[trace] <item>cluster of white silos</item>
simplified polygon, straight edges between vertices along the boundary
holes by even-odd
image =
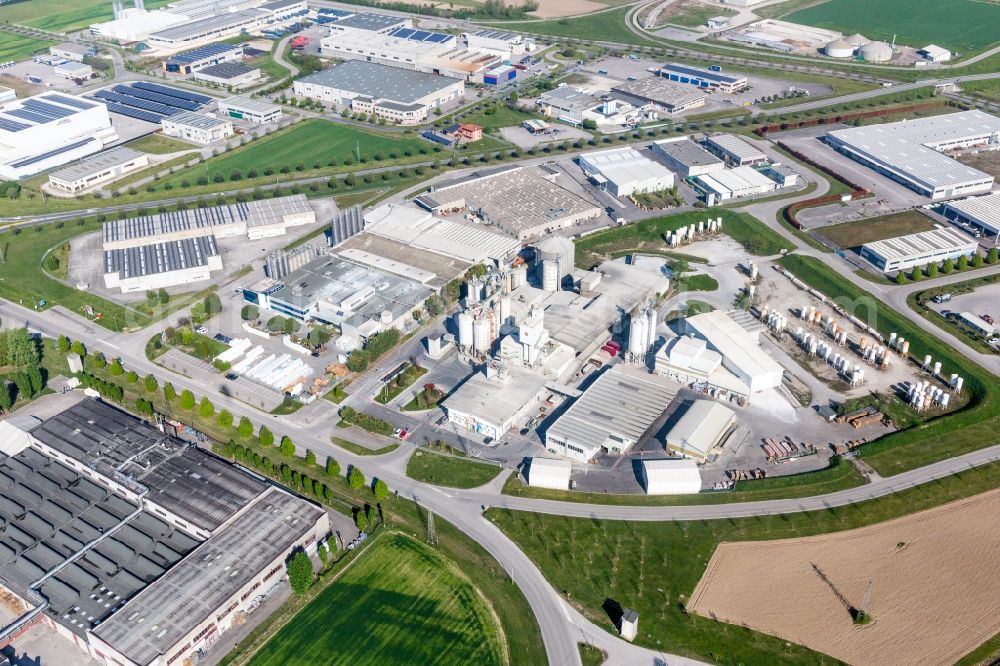
[[[666,242],[672,247],[676,247],[683,243],[692,242],[698,238],[713,233],[717,232],[721,229],[722,219],[720,216],[715,219],[704,220],[680,228],[670,233],[664,235]]]
[[[929,381],[922,380],[914,384],[909,384],[908,391],[908,400],[910,405],[917,411],[924,411],[934,406],[939,406],[942,408],[947,408],[950,401],[950,394],[941,388],[932,385]]]
[[[788,327],[788,318],[776,310],[772,310],[766,305],[761,308],[761,322],[766,326],[780,339],[782,335]],[[753,295],[748,289],[748,294]],[[801,332],[801,327],[798,331]]]
[[[749,278],[751,282],[756,282],[759,276],[759,268],[756,262],[749,261],[745,269],[746,273]]]
[[[628,347],[629,360],[634,363],[641,363],[645,361],[646,355],[657,339],[657,317],[655,308],[649,305],[642,310],[638,309],[631,315],[630,320]]]
[[[888,348],[877,343],[866,336],[862,336],[859,345],[859,352],[862,358],[868,365],[876,367],[882,370],[889,369],[891,355]]]
[[[905,359],[909,351],[909,341],[893,332],[889,335],[888,343],[888,347],[898,352]]]
[[[487,304],[477,304],[458,314],[456,320],[458,335],[458,347],[464,353],[481,357],[489,353],[499,333],[499,324],[502,317],[504,297],[499,299],[492,307]],[[510,303],[508,297],[506,306],[509,314]]]

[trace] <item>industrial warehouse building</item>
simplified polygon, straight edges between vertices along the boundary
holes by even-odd
[[[866,243],[861,247],[860,256],[885,273],[907,270],[928,264],[936,264],[949,259],[972,255],[978,248],[978,240],[954,228],[940,227],[932,230],[883,240]]]
[[[749,395],[781,386],[784,369],[759,347],[759,334],[763,326],[744,313],[728,313],[719,309],[690,317],[685,320],[686,325],[693,337],[701,338],[707,342],[706,348],[721,354],[721,364],[739,379],[745,386]],[[733,316],[739,316],[742,320],[738,323]]]
[[[749,166],[743,166],[732,169],[724,170],[696,177],[697,182],[703,191],[712,195],[719,201],[726,201],[730,199],[757,195],[777,190],[777,183],[762,173]]]
[[[42,422],[30,416],[7,422],[0,471],[0,509],[6,537],[0,545],[0,582],[10,601],[21,606],[20,623],[48,625],[96,661],[107,666],[164,666],[186,662],[221,638],[245,612],[257,606],[284,577],[286,557],[300,547],[312,552],[329,531],[328,517],[320,507],[292,495],[97,400],[86,399]]]
[[[425,120],[432,109],[462,98],[464,94],[464,82],[458,79],[357,60],[351,60],[293,82],[293,92],[298,95],[336,104],[349,106],[356,111],[374,114],[391,122],[414,124]]]
[[[106,145],[118,139],[105,104],[65,93],[46,92],[39,95],[6,104],[0,112],[0,145],[4,146],[0,154],[0,179],[16,180],[60,166],[98,152]]]
[[[601,209],[553,182],[557,172],[538,167],[505,166],[474,173],[469,176],[432,186],[429,194],[419,196],[415,200],[417,204],[436,214],[444,215],[463,210],[472,211],[486,223],[491,224],[513,237],[522,240],[539,237],[585,220],[593,219],[601,215]]]
[[[332,34],[353,29],[365,30],[375,35],[382,35],[398,29],[412,27],[412,21],[409,17],[369,12],[362,12],[348,14],[329,26]]]
[[[994,246],[1000,245],[1000,191],[989,194],[950,202],[944,205],[942,213],[945,217],[959,224],[971,226],[984,236],[988,237],[992,236]]]
[[[91,78],[93,74],[93,70],[91,66],[86,64],[73,61],[67,61],[60,64],[53,66],[53,73],[64,78],[74,80],[83,80]]]
[[[164,29],[149,33],[145,41],[151,47],[169,52],[192,47],[244,34],[256,34],[268,30],[275,30],[300,20],[308,14],[307,0],[271,0],[267,2],[239,3],[247,7],[242,9],[231,8],[228,12],[216,10],[210,15],[194,20],[185,20]],[[168,13],[168,9],[149,12],[145,15]]]
[[[97,51],[96,46],[90,45],[79,44],[71,42],[66,42],[53,46],[49,47],[49,53],[53,56],[77,62],[83,62],[84,58],[96,56]]]
[[[490,29],[482,29],[475,32],[463,33],[463,37],[468,47],[472,49],[496,53],[506,59],[511,60],[527,51],[533,50],[535,44],[523,36],[508,32]]]
[[[208,144],[228,138],[234,134],[234,129],[231,121],[191,111],[179,113],[162,119],[160,123],[165,135],[181,138],[203,144]]]
[[[110,289],[118,288],[124,293],[143,292],[171,286],[181,285],[210,279],[212,271],[219,271],[224,266],[213,235],[203,235],[198,237],[159,242],[126,248],[104,251],[104,285]]]
[[[570,490],[570,478],[573,464],[567,460],[551,459],[532,457],[528,465],[527,476],[528,486],[560,490]]]
[[[995,177],[960,163],[941,152],[951,150],[1000,145],[1000,118],[977,110],[972,110],[931,117],[831,131],[826,134],[826,142],[838,151],[886,176],[931,199],[945,199],[992,190]]]
[[[659,192],[671,188],[674,184],[673,173],[660,164],[646,157],[631,147],[624,147],[580,155],[579,162],[584,172],[604,189],[613,195],[620,198],[629,196],[635,193]]]
[[[243,236],[251,240],[283,235],[289,227],[314,223],[317,217],[304,194],[290,196],[161,213],[122,220],[107,221],[102,224],[103,250],[131,248],[157,242],[183,240],[210,234],[219,239]]]
[[[736,421],[734,412],[718,402],[698,399],[690,406],[667,434],[666,447],[668,451],[704,463],[720,444]]]
[[[507,367],[495,368],[488,365],[483,372],[474,373],[441,403],[450,423],[496,441],[502,438],[518,423],[527,420],[528,414],[537,407],[545,389],[546,378],[532,371],[518,367]]]
[[[144,153],[123,147],[117,147],[83,159],[77,163],[63,168],[49,174],[48,179],[50,186],[63,191],[76,194],[115,180],[129,173],[145,168],[149,164],[148,156]]]
[[[372,335],[389,328],[403,329],[407,319],[412,320],[412,313],[435,291],[425,285],[434,275],[363,252],[333,256],[322,256],[291,272],[280,281],[266,280],[243,290],[244,300],[300,321],[314,319],[334,327],[341,333],[345,345],[352,339],[359,346]]]
[[[662,158],[673,169],[685,177],[699,176],[723,171],[725,167],[724,162],[687,137],[681,137],[653,142],[652,151]]]
[[[222,63],[204,68],[194,73],[193,78],[200,81],[238,88],[258,80],[261,76],[261,71],[257,68],[252,67],[239,63]]]
[[[715,154],[724,160],[728,166],[736,167],[745,166],[753,166],[768,163],[770,159],[763,152],[743,139],[732,134],[722,134],[709,137],[705,140],[705,146],[707,150]]]
[[[240,96],[235,96],[217,102],[219,114],[232,119],[244,120],[259,124],[265,124],[279,121],[283,115],[281,107],[263,99]]]
[[[192,74],[206,68],[225,63],[242,61],[244,54],[244,45],[238,44],[216,43],[179,53],[165,60],[162,67],[165,72],[186,75]]]
[[[672,83],[662,77],[653,76],[617,84],[610,92],[624,94],[641,100],[651,105],[653,110],[674,114],[681,113],[694,108],[704,106],[706,102],[706,97],[704,93],[692,90],[688,87]]]
[[[633,367],[617,365],[599,376],[584,392],[545,432],[545,447],[549,452],[587,463],[603,450],[608,453],[626,453],[641,441],[677,394],[678,385],[667,379]]]
[[[651,460],[643,459],[641,463],[641,483],[647,495],[695,494],[701,491],[701,475],[696,461],[689,459],[667,459]]]
[[[714,92],[735,93],[745,89],[748,85],[748,79],[744,76],[731,76],[718,71],[707,70],[677,63],[669,63],[657,70],[658,75],[676,83],[691,85]]]
[[[502,57],[494,53],[461,47],[456,37],[448,34],[415,29],[406,27],[393,29],[384,34],[374,34],[370,31],[361,29],[338,29],[321,41],[320,55],[341,60],[358,60],[447,76],[463,80],[470,83],[484,83],[488,72],[504,62]]]

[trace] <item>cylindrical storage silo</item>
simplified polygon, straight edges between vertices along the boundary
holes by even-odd
[[[457,315],[458,335],[458,343],[460,348],[470,348],[473,344],[473,333],[474,321],[472,315],[466,312],[463,312]]]
[[[554,292],[558,290],[559,282],[559,267],[558,260],[552,259],[547,259],[542,262],[542,287],[544,291]]]
[[[473,349],[478,354],[487,354],[492,344],[491,335],[491,324],[489,320],[485,318],[479,318],[474,321],[473,326]]]
[[[527,281],[527,267],[523,264],[522,264],[511,270],[511,288],[516,289],[524,285]]]
[[[961,392],[964,382],[964,378],[962,377],[958,377],[955,384],[954,389],[955,387],[956,392]]]
[[[631,318],[628,343],[629,347],[629,351],[633,354],[644,354],[646,350],[647,332],[647,319],[639,313]]]
[[[649,307],[646,313],[647,320],[646,337],[646,348],[648,349],[656,342],[657,336],[656,330],[657,328],[657,313],[654,307]]]
[[[928,354],[924,357],[923,363],[923,367],[926,368],[930,365],[932,360],[932,356]]]
[[[511,300],[509,296],[503,296],[500,300],[500,324],[508,324],[511,314]]]
[[[942,363],[938,361],[934,363],[933,369],[933,373],[934,375],[938,375],[941,371]]]

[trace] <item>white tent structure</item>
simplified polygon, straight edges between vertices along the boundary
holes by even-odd
[[[689,494],[698,493],[701,488],[701,478],[697,462],[691,459],[659,459],[659,460],[642,460],[642,483],[648,495]]]
[[[529,486],[563,490],[569,490],[570,476],[572,464],[569,460],[550,459],[533,457],[530,461],[527,477]]]

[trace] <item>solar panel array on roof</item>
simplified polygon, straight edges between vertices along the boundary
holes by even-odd
[[[133,87],[154,92],[162,93],[162,94],[199,103],[203,105],[212,101],[212,98],[207,96],[193,93],[163,85],[145,82],[133,82]]]
[[[408,28],[398,28],[388,32],[389,36],[421,42],[440,43],[446,42],[453,39],[453,36],[447,34],[430,32],[430,31]]]
[[[105,91],[96,92],[94,96],[100,99],[118,103],[125,106],[134,107],[169,117],[184,112],[182,109],[128,95]]]
[[[73,115],[77,112],[75,110],[52,104],[46,103],[36,99],[28,99],[23,102],[23,107],[40,114],[46,116],[51,120],[58,119]]]
[[[153,123],[158,124],[164,116],[162,115],[115,103],[108,100],[104,100],[109,112],[134,118]]]
[[[195,102],[174,97],[155,92],[139,89],[133,87],[122,85],[116,85],[113,89],[114,92],[162,104],[166,106],[174,107],[190,111],[197,110],[201,105]]]
[[[18,117],[36,124],[44,124],[53,119],[39,113],[28,110],[29,109],[20,108],[6,111],[7,114]]]
[[[242,48],[237,45],[218,43],[213,43],[197,48],[179,53],[167,59],[169,63],[184,64],[194,63],[209,57]]]
[[[95,104],[78,99],[56,94],[49,94],[42,98],[80,109],[86,109],[93,108]]]
[[[2,129],[11,132],[17,132],[31,127],[31,125],[26,124],[14,121],[8,118],[0,117],[0,129]]]
[[[101,142],[93,137],[88,138],[69,144],[60,147],[10,164],[11,168],[20,168],[43,161],[54,156],[76,149],[92,142],[96,142],[99,146]]]

